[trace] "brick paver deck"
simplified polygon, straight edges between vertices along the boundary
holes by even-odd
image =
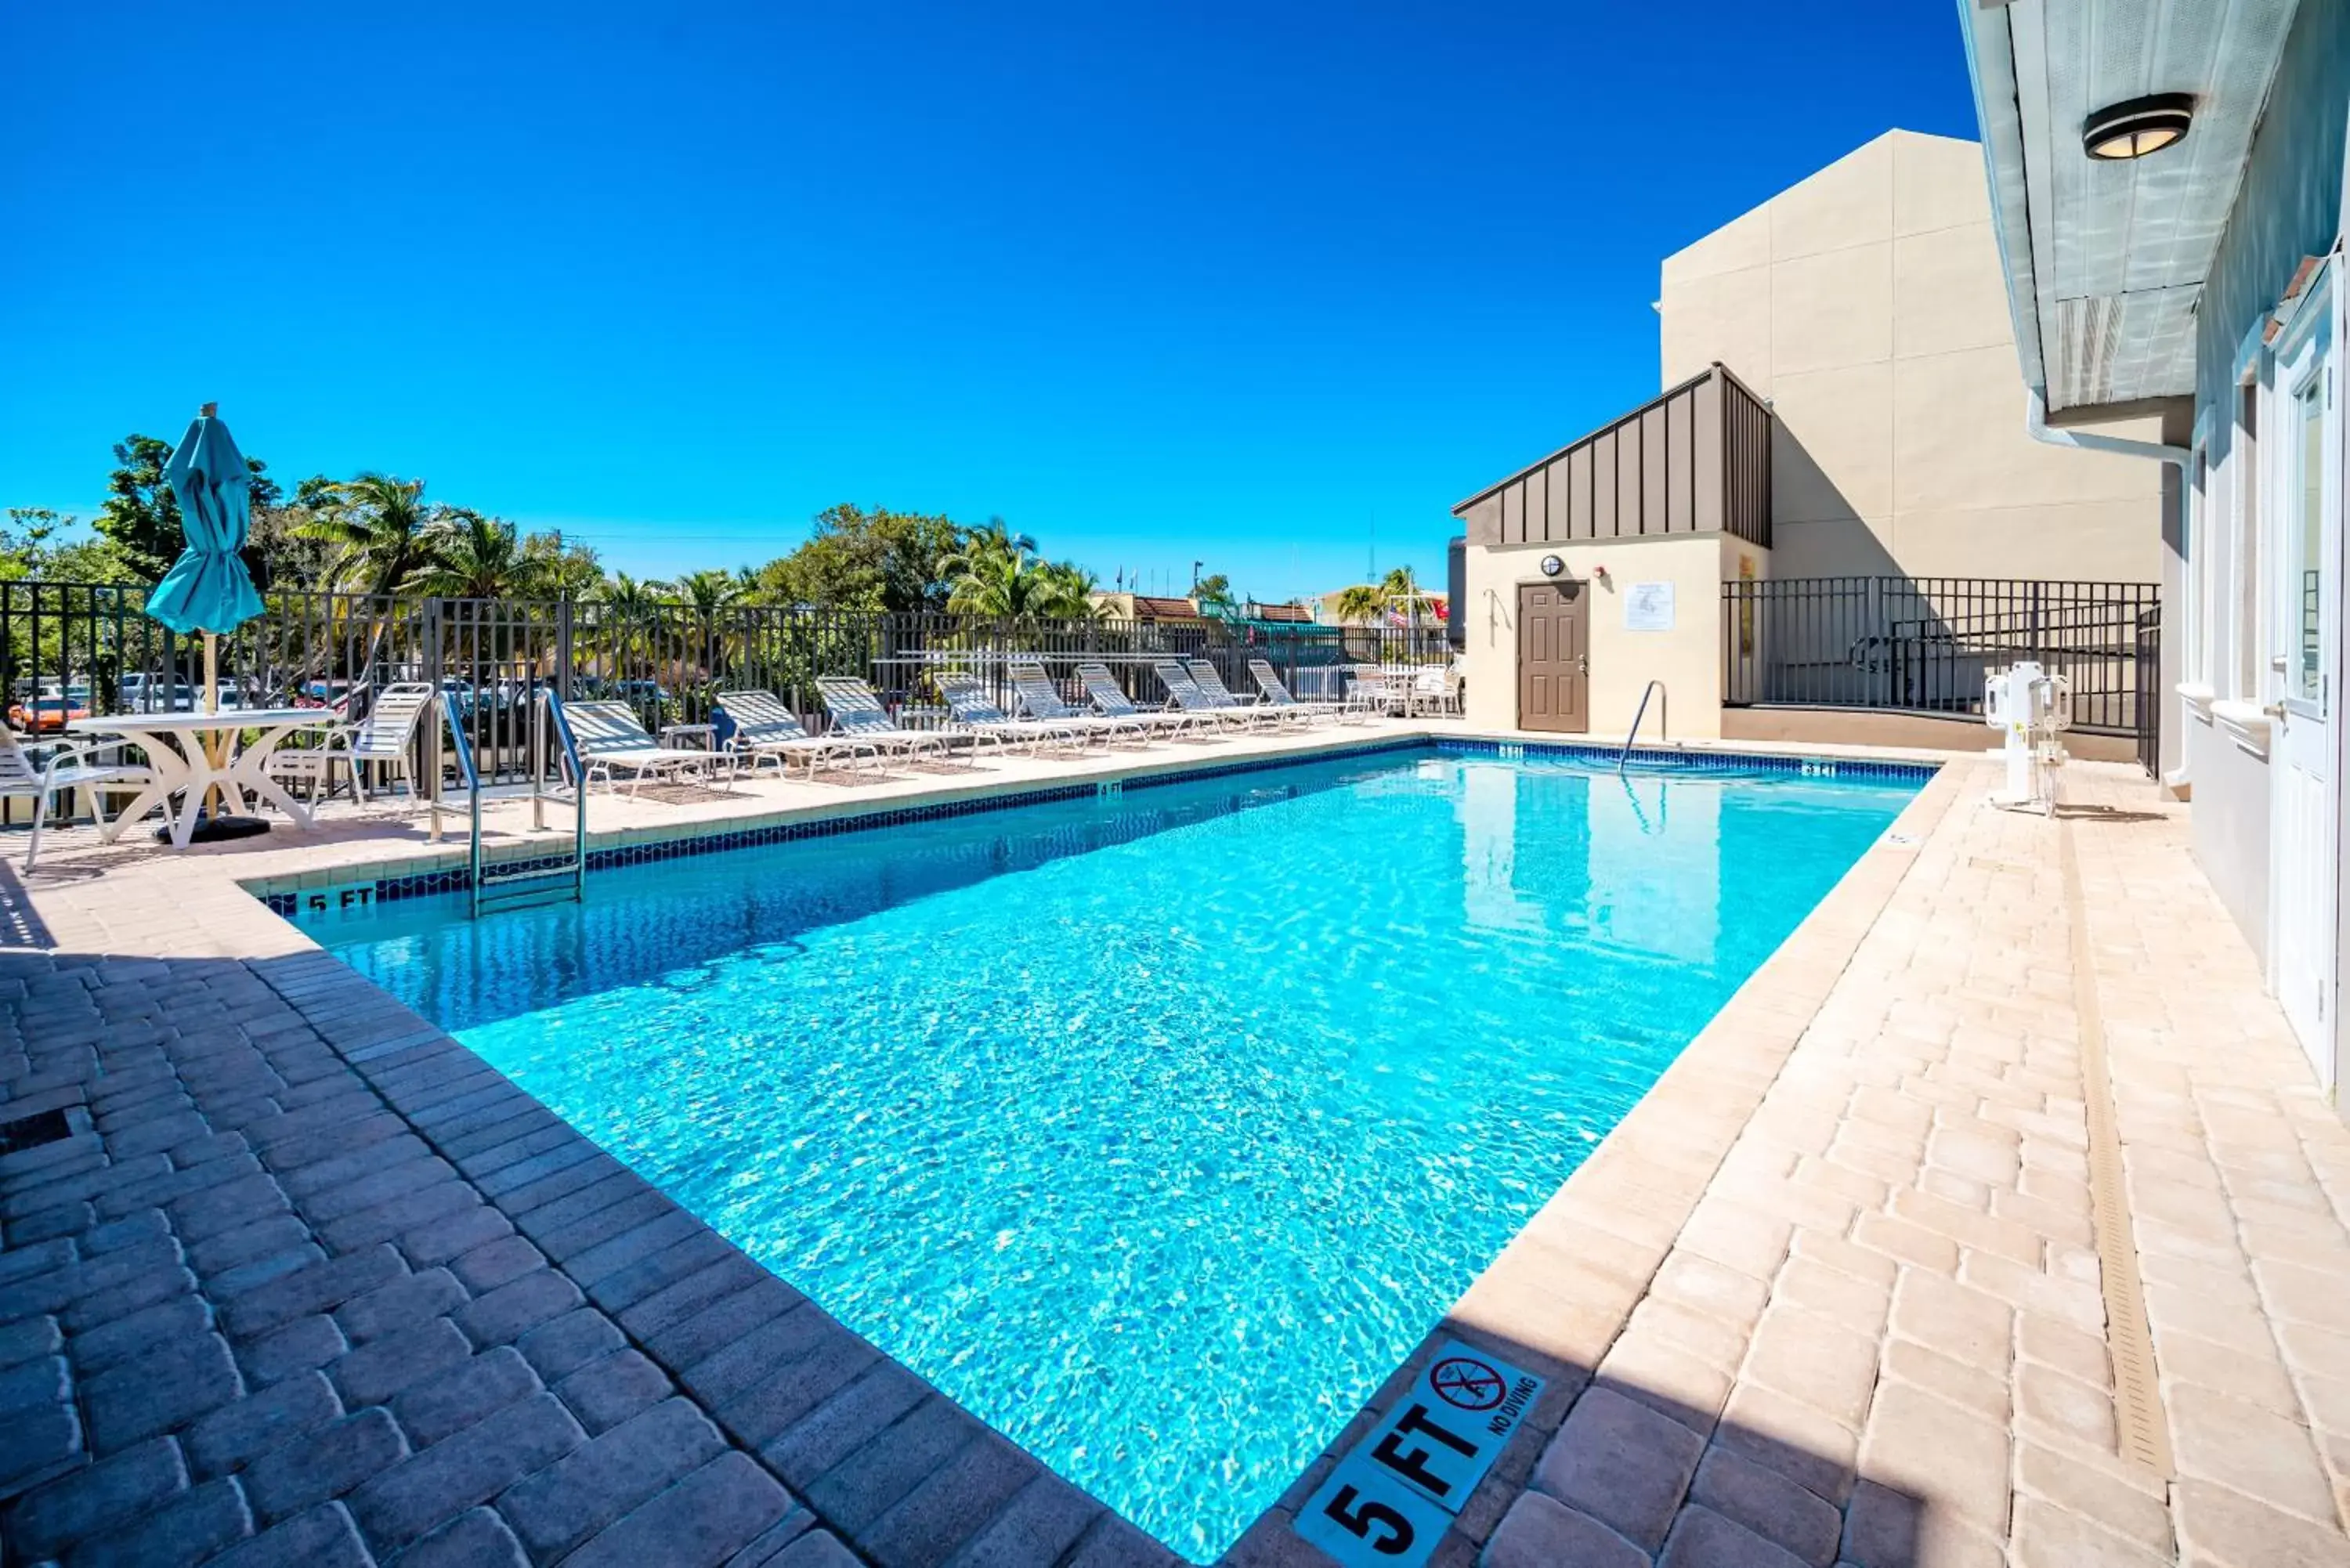
[[[1435,1559],[1451,1564],[2119,1563],[2350,1563],[2340,1512],[2350,1451],[2350,1136],[2317,1094],[2242,945],[2186,856],[2180,816],[2119,769],[2074,769],[2074,812],[2054,823],[1984,810],[1985,768],[1950,768],[1861,862],[1471,1291],[1444,1326],[1549,1375],[1551,1389]],[[471,1055],[263,913],[230,877],[421,851],[354,828],[255,857],[62,855],[26,888],[0,875],[19,948],[0,954],[0,1121],[62,1107],[77,1136],[0,1159],[0,1521],[9,1563],[1024,1564],[1168,1563],[1167,1554],[800,1298]],[[2125,1456],[2091,1195],[2087,1017],[2109,1060],[2168,1467]],[[1325,1563],[1274,1510],[1232,1553],[1238,1563]],[[1328,1459],[1284,1499],[1297,1507]]]

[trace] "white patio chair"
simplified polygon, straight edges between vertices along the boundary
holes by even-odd
[[[117,821],[124,826],[152,811],[161,811],[167,826],[175,822],[168,794],[154,768],[119,760],[124,742],[109,740],[59,748],[36,768],[13,732],[0,726],[0,800],[28,797],[36,802],[35,817],[25,862],[27,873],[35,867],[51,806],[59,792],[81,791],[88,800],[95,825],[103,833],[110,825],[104,809],[107,794],[128,794],[138,797]],[[110,753],[115,760],[96,760]]]
[[[339,764],[348,770],[355,803],[364,806],[369,793],[366,770],[371,765],[378,770],[377,794],[388,793],[391,774],[404,779],[411,801],[421,801],[413,763],[414,741],[418,726],[435,703],[435,688],[424,682],[389,684],[377,693],[364,718],[358,721],[328,720],[312,728],[322,736],[316,746],[297,749],[280,748],[268,758],[267,768],[273,777],[308,782],[314,800],[320,784],[329,796],[333,794],[335,768]]]
[[[1348,708],[1372,716],[1383,716],[1405,707],[1403,697],[1387,670],[1374,663],[1351,665],[1352,679],[1347,689],[1346,700]]]
[[[1457,716],[1460,711],[1457,674],[1446,667],[1428,666],[1415,670],[1410,678],[1406,712],[1432,714],[1438,716]]]

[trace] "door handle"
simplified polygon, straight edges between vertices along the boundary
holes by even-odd
[[[1588,659],[1587,655],[1578,655],[1578,675],[1588,677]]]

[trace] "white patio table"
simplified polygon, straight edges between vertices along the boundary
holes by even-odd
[[[173,846],[185,849],[208,792],[218,787],[230,813],[244,814],[248,794],[270,802],[299,827],[313,826],[313,815],[265,772],[271,753],[293,732],[329,722],[331,716],[322,709],[233,709],[215,713],[183,711],[94,716],[68,722],[68,732],[117,738],[142,748],[158,776],[157,783],[109,825],[103,838],[109,843],[159,796],[184,794],[184,803],[174,815]],[[253,742],[234,747],[236,735],[247,731],[260,732]]]

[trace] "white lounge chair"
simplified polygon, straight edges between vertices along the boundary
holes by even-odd
[[[1193,659],[1185,661],[1187,670],[1201,691],[1218,706],[1251,711],[1253,718],[1271,714],[1270,722],[1277,726],[1294,720],[1302,724],[1310,723],[1310,717],[1300,709],[1274,704],[1261,693],[1254,700],[1240,697],[1223,684],[1221,673],[1210,659]]]
[[[174,824],[169,792],[152,767],[120,761],[122,741],[110,740],[58,748],[36,768],[12,732],[0,726],[0,798],[30,798],[36,802],[35,817],[25,862],[27,873],[34,868],[53,803],[59,793],[83,792],[101,836],[109,842],[126,826],[152,811],[161,811],[167,827]],[[107,794],[130,794],[135,800],[110,822],[103,805]]]
[[[1111,746],[1123,740],[1149,745],[1153,727],[1139,711],[1128,716],[1085,712],[1064,702],[1041,662],[1015,661],[1008,669],[1017,706],[1033,719],[1076,727],[1089,734],[1098,734]]]
[[[925,754],[945,756],[952,752],[956,739],[951,732],[911,731],[894,724],[879,699],[864,680],[848,677],[819,677],[816,684],[833,725],[832,734],[854,737],[877,746],[883,755],[899,755],[911,760]]]
[[[790,758],[802,758],[810,780],[821,765],[835,759],[868,760],[880,771],[881,751],[878,744],[846,734],[815,735],[806,731],[795,713],[774,693],[763,691],[737,691],[718,692],[714,702],[735,726],[726,743],[727,751],[748,759],[747,765],[754,777],[759,761],[774,760],[781,775],[788,779]]]
[[[580,782],[583,792],[600,775],[608,788],[617,790],[617,773],[629,775],[629,794],[634,796],[647,779],[680,781],[690,776],[706,778],[712,765],[723,760],[721,754],[703,750],[662,746],[648,732],[633,709],[625,701],[609,701],[571,703],[564,711],[586,777]]]
[[[1253,658],[1247,661],[1247,666],[1266,703],[1275,710],[1301,712],[1309,724],[1319,720],[1344,721],[1348,711],[1342,703],[1319,701],[1312,702],[1301,701],[1291,693],[1266,659]]]
[[[1173,703],[1184,711],[1202,715],[1221,726],[1253,730],[1268,722],[1278,722],[1269,710],[1262,713],[1243,706],[1229,696],[1220,701],[1201,687],[1182,662],[1172,658],[1155,660],[1152,668],[1166,688]]]
[[[993,701],[977,677],[965,673],[939,673],[932,680],[949,706],[954,732],[968,737],[974,750],[990,743],[1001,750],[1017,746],[1034,753],[1048,743],[1083,750],[1087,743],[1085,733],[1076,725],[1035,720],[1020,721],[1008,716]]]
[[[1153,730],[1167,732],[1179,738],[1188,735],[1202,737],[1222,727],[1212,714],[1187,712],[1179,709],[1145,710],[1133,703],[1106,665],[1090,661],[1076,667],[1076,673],[1096,708],[1107,717],[1140,722]]]

